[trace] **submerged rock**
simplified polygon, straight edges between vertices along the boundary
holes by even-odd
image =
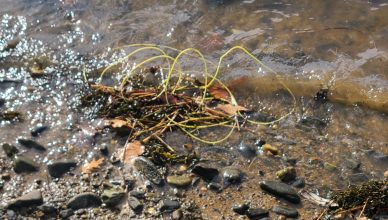
[[[166,199],[162,201],[160,209],[161,212],[173,212],[175,210],[180,208],[180,203],[178,201],[167,199]]]
[[[3,149],[6,155],[11,158],[15,156],[19,151],[16,147],[7,143],[4,143],[2,146]]]
[[[163,183],[163,179],[162,176],[156,167],[152,162],[147,159],[143,157],[137,157],[134,161],[134,165],[137,170],[148,179],[153,183],[157,185],[161,185]]]
[[[257,153],[256,148],[247,144],[246,144],[243,142],[241,142],[238,147],[238,150],[243,157],[250,158],[255,157]]]
[[[267,210],[260,208],[250,208],[246,211],[246,215],[247,215],[249,219],[258,219],[262,218],[267,217],[269,213],[268,210]]]
[[[279,154],[279,150],[275,147],[271,145],[267,144],[265,144],[262,146],[262,150],[268,152],[272,153],[273,155],[277,155]]]
[[[287,167],[283,169],[276,172],[276,174],[279,179],[284,182],[290,182],[294,180],[295,180],[296,176],[296,169],[293,167]]]
[[[43,199],[41,191],[37,190],[35,190],[28,193],[21,196],[22,197],[17,198],[9,203],[8,202],[7,209],[8,209],[17,210],[15,209],[27,208],[33,206],[38,206],[43,204]]]
[[[77,195],[72,198],[67,202],[67,206],[71,208],[72,210],[76,210],[85,208],[96,207],[100,206],[102,203],[102,202],[99,196],[93,193],[88,192],[86,193],[82,193]]]
[[[39,170],[39,168],[38,164],[34,162],[31,158],[27,157],[28,156],[18,155],[20,156],[16,156],[13,165],[14,171],[17,173],[30,172],[34,172]]]
[[[241,204],[235,204],[232,206],[232,210],[238,214],[241,215],[245,215],[248,209],[249,209],[249,205],[245,203]]]
[[[109,207],[113,207],[119,204],[125,196],[125,192],[123,189],[119,188],[112,188],[114,189],[110,189],[104,190],[104,191],[101,197],[103,202]]]
[[[300,198],[296,191],[290,186],[284,183],[272,181],[262,181],[264,182],[260,182],[260,187],[265,191],[275,196],[277,196],[287,200],[288,201],[294,203],[298,203],[300,202]]]
[[[188,175],[183,175],[177,176],[179,175],[176,175],[172,176],[168,176],[167,179],[167,183],[170,183],[168,184],[180,187],[184,187],[190,185],[192,182],[192,177]]]
[[[68,160],[70,161],[56,161],[51,164],[47,165],[48,171],[51,176],[55,178],[59,178],[64,174],[69,171],[77,165],[77,162],[72,160]]]
[[[305,126],[319,128],[323,128],[327,126],[327,123],[320,119],[316,117],[312,116],[305,116],[298,122],[301,124]]]
[[[38,126],[34,128],[30,131],[31,135],[31,136],[36,137],[37,137],[42,133],[47,130],[48,130],[48,128],[50,127],[46,126],[42,125],[44,126]]]
[[[276,205],[272,207],[272,211],[278,214],[279,214],[283,215],[287,217],[294,218],[298,217],[299,214],[297,210],[293,208],[285,206],[277,205]]]
[[[231,167],[228,167],[223,170],[223,178],[226,183],[237,183],[241,182],[242,178],[242,173],[239,169]]]
[[[217,183],[212,182],[208,184],[207,187],[209,189],[212,191],[216,192],[218,193],[222,191],[222,187],[221,185]]]
[[[140,212],[143,208],[143,204],[135,197],[131,196],[128,199],[128,204],[132,210],[136,213]]]
[[[33,149],[41,151],[46,151],[46,148],[40,144],[32,140],[26,139],[18,139],[18,143],[27,148]]]
[[[190,171],[193,173],[199,176],[207,181],[210,181],[216,177],[219,173],[218,169],[211,165],[212,164],[207,164],[202,162],[197,164],[196,164],[192,170]]]

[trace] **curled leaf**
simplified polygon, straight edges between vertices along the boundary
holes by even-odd
[[[208,91],[214,98],[224,100],[228,100],[230,99],[230,95],[228,91],[223,87],[221,86],[216,85],[211,87],[208,90]]]
[[[132,158],[136,157],[144,153],[145,148],[141,143],[140,141],[134,140],[133,142],[127,143],[123,149],[121,149],[120,154],[120,158],[121,158],[123,163],[125,163],[129,164]]]

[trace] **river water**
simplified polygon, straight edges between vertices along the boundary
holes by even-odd
[[[86,78],[96,79],[101,68],[125,54],[127,50],[114,50],[130,44],[152,44],[168,46],[182,50],[193,47],[203,52],[208,60],[216,63],[219,57],[234,46],[243,46],[270,68],[274,70],[296,97],[296,109],[291,115],[274,126],[259,126],[253,139],[261,138],[280,149],[283,157],[296,158],[298,175],[305,178],[309,188],[326,196],[330,190],[339,189],[370,179],[383,179],[388,166],[388,21],[388,1],[382,0],[363,1],[359,0],[274,0],[195,0],[191,1],[109,0],[46,0],[0,0],[0,98],[5,102],[1,107],[2,111],[19,111],[23,116],[23,122],[2,121],[0,125],[0,141],[17,145],[17,138],[30,138],[30,130],[37,126],[46,125],[50,129],[36,140],[48,148],[48,153],[25,152],[42,165],[56,159],[71,158],[81,162],[93,158],[100,144],[109,143],[114,135],[107,135],[96,142],[93,129],[100,121],[90,119],[90,112],[78,109]],[[221,77],[233,90],[239,102],[251,108],[278,116],[287,112],[292,108],[292,101],[284,91],[284,87],[263,66],[257,65],[244,54],[237,51],[224,59]],[[204,219],[232,219],[236,217],[230,206],[236,202],[249,200],[253,205],[268,208],[276,201],[271,198],[263,198],[257,183],[264,178],[275,179],[274,172],[286,166],[282,159],[262,156],[256,161],[239,156],[233,164],[243,170],[247,179],[239,193],[232,187],[219,194],[206,193],[199,196],[200,187],[187,190],[186,197],[200,205]],[[223,146],[232,152],[251,136],[242,133],[233,135]],[[297,206],[303,219],[310,219],[322,210],[306,201],[302,207]],[[29,189],[29,181],[33,181],[34,176],[26,175],[13,181],[13,186]],[[31,77],[32,68],[37,62],[43,65],[44,77]],[[313,97],[322,89],[328,89],[327,102],[316,102]],[[128,67],[151,54],[143,53],[136,59],[127,61]],[[1,200],[16,197],[20,192],[9,192]],[[193,70],[197,67],[196,61],[188,60],[186,65]],[[19,43],[13,48],[6,48],[14,39]],[[116,143],[108,148],[113,149],[121,145]],[[267,174],[263,177],[258,174],[259,170]],[[2,167],[1,172],[11,172]],[[5,189],[12,189],[10,182]],[[45,175],[43,170],[38,176]]]

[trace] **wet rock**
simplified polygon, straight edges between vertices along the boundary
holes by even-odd
[[[74,216],[74,211],[71,209],[64,209],[66,210],[61,210],[59,214],[59,215],[62,219],[66,219],[72,216],[73,214]]]
[[[48,204],[44,204],[39,206],[36,208],[46,214],[52,214],[57,213],[58,210],[52,205]]]
[[[264,182],[260,182],[260,187],[265,191],[273,195],[284,199],[290,202],[294,203],[298,203],[300,202],[300,198],[296,191],[290,186],[284,183],[272,181],[262,181]]]
[[[277,155],[279,154],[279,150],[275,147],[271,145],[267,144],[264,144],[262,147],[262,149],[263,151],[272,153],[273,155]]]
[[[221,185],[217,183],[212,182],[208,184],[207,187],[209,189],[215,192],[220,192],[222,191],[222,187]]]
[[[180,203],[178,201],[167,199],[166,199],[162,201],[160,209],[161,212],[173,212],[175,210],[180,208]]]
[[[305,182],[304,178],[297,178],[292,184],[293,187],[299,188],[303,188],[305,186]]]
[[[284,182],[290,182],[294,180],[295,180],[296,176],[296,169],[293,167],[287,167],[283,169],[276,172],[276,174],[279,179]]]
[[[243,142],[241,142],[238,147],[238,150],[243,157],[250,158],[255,157],[257,153],[256,148],[247,144],[246,144]]]
[[[362,173],[355,173],[357,174],[352,174],[348,176],[349,183],[353,185],[356,185],[361,183],[366,182],[369,180],[368,176]]]
[[[172,176],[168,176],[167,179],[167,183],[170,183],[168,184],[180,187],[184,187],[190,185],[192,182],[192,177],[188,175],[183,175],[177,176],[179,175],[176,175]]]
[[[299,214],[297,210],[293,208],[285,206],[277,205],[276,205],[272,207],[272,211],[278,214],[279,214],[283,215],[287,217],[294,218],[298,217]]]
[[[8,41],[4,49],[6,51],[8,51],[16,48],[19,43],[20,43],[21,39],[18,37],[16,38],[15,38],[11,40]]]
[[[212,165],[201,162],[201,163],[196,164],[192,170],[190,171],[193,173],[199,176],[207,181],[210,181],[214,179],[219,173],[218,169],[213,166]]]
[[[179,210],[175,210],[172,214],[172,219],[175,220],[179,220],[183,218],[183,214],[181,210],[177,209]]]
[[[223,170],[223,178],[226,183],[237,183],[241,182],[242,178],[242,173],[239,169],[231,167],[228,167]]]
[[[268,210],[267,210],[260,208],[249,208],[246,212],[247,217],[250,219],[260,219],[268,216],[269,213]]]
[[[40,151],[46,151],[46,148],[40,144],[32,140],[26,139],[18,139],[18,143],[25,147],[30,149],[34,149]]]
[[[123,189],[119,188],[113,188],[111,189],[106,189],[101,196],[103,202],[109,207],[113,207],[119,204],[125,196],[125,192]]]
[[[6,155],[11,158],[15,156],[19,151],[16,147],[7,143],[4,143],[2,146],[3,149]]]
[[[248,209],[249,209],[249,205],[245,203],[241,204],[235,204],[232,206],[232,210],[236,213],[240,215],[245,215]]]
[[[152,162],[147,159],[143,157],[137,157],[134,161],[134,165],[139,172],[143,175],[149,180],[153,183],[157,185],[161,185],[163,183],[163,179],[162,176],[156,167]]]
[[[28,193],[21,196],[22,197],[17,198],[9,203],[8,202],[7,209],[18,210],[16,209],[26,208],[34,206],[38,206],[43,204],[43,199],[41,191],[37,190],[35,190]]]
[[[48,130],[48,128],[50,127],[46,126],[42,125],[44,126],[38,126],[34,128],[30,131],[31,135],[31,136],[36,137],[37,137],[42,133],[47,130]]]
[[[82,193],[77,195],[72,198],[67,202],[67,206],[74,210],[75,210],[92,207],[97,207],[101,205],[102,203],[100,197],[97,195],[96,194],[87,192],[88,193]]]
[[[310,116],[305,116],[298,122],[301,124],[305,126],[319,128],[323,128],[327,126],[327,123],[320,119],[316,117]]]
[[[136,190],[134,191],[132,191],[130,192],[130,196],[132,196],[139,199],[144,199],[145,197],[145,193],[144,191]]]
[[[143,209],[143,205],[136,197],[130,196],[128,199],[128,204],[132,210],[136,213],[142,212],[140,211]]]
[[[51,164],[47,165],[48,171],[50,175],[54,178],[59,178],[64,174],[69,171],[77,165],[77,162],[72,160],[67,160],[69,161],[56,161]]]
[[[39,170],[39,168],[38,164],[34,162],[31,158],[27,157],[28,156],[18,155],[20,156],[16,156],[14,161],[13,164],[14,171],[17,173],[30,172],[34,172]]]

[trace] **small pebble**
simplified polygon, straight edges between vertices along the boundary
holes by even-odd
[[[265,144],[262,146],[262,150],[268,152],[269,152],[274,155],[278,155],[279,154],[279,150],[275,147],[271,145],[267,144]]]
[[[235,204],[232,206],[232,210],[238,214],[243,215],[245,215],[247,210],[249,209],[249,205],[245,203],[241,204]]]

